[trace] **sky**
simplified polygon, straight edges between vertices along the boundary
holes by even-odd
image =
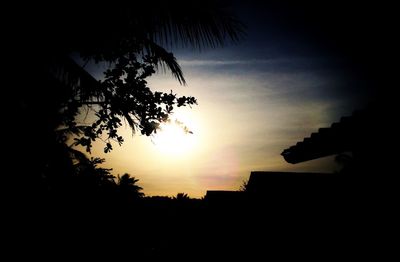
[[[163,195],[174,196],[181,191],[197,198],[204,196],[207,190],[238,190],[241,184],[248,179],[251,171],[333,172],[339,169],[331,157],[295,164],[286,163],[280,153],[322,127],[328,127],[343,116],[351,115],[353,111],[364,106],[368,101],[369,90],[363,89],[359,75],[341,42],[344,38],[324,32],[320,28],[336,28],[318,16],[307,16],[311,11],[287,8],[283,5],[266,5],[234,1],[234,8],[240,19],[247,25],[247,34],[241,42],[221,48],[199,51],[179,48],[172,50],[181,66],[187,81],[187,86],[182,86],[168,73],[160,73],[149,79],[149,85],[153,90],[167,91],[171,90],[181,96],[195,96],[198,100],[198,106],[182,108],[173,116],[189,127],[193,134],[184,134],[174,127],[166,126],[159,134],[152,137],[133,135],[127,127],[120,130],[126,139],[122,147],[116,146],[111,153],[103,154],[103,143],[96,143],[92,155],[106,158],[106,167],[112,167],[114,174],[128,173],[137,178],[146,195]],[[320,24],[312,19],[320,19]]]

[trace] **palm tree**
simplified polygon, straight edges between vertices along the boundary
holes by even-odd
[[[183,86],[186,82],[182,70],[175,57],[167,48],[179,46],[198,49],[221,46],[230,41],[236,42],[243,36],[244,26],[228,11],[227,7],[215,1],[203,1],[184,6],[181,1],[155,1],[138,4],[132,2],[122,6],[99,6],[76,10],[73,19],[67,11],[61,23],[64,27],[71,27],[74,37],[64,32],[60,35],[62,46],[60,50],[74,51],[79,53],[86,61],[109,62],[112,68],[106,72],[106,78],[101,85],[95,85],[90,81],[86,80],[86,85],[72,85],[74,89],[74,98],[71,103],[66,103],[66,107],[74,110],[65,111],[75,115],[81,105],[96,106],[99,124],[93,127],[88,127],[84,133],[85,138],[76,142],[87,147],[90,152],[92,137],[98,137],[104,130],[98,126],[105,126],[108,130],[109,136],[105,149],[106,153],[112,149],[110,141],[114,140],[121,144],[123,140],[117,133],[115,128],[121,125],[120,119],[125,119],[133,131],[139,130],[142,134],[150,135],[158,129],[160,123],[165,122],[175,106],[193,105],[197,101],[192,97],[177,97],[173,94],[165,93],[153,93],[147,86],[145,78],[150,76],[159,69],[169,69],[172,74]],[[69,72],[76,76],[69,79],[74,83],[79,79],[88,79],[80,71],[70,68]],[[67,117],[68,121],[63,124],[75,129],[74,121]],[[84,24],[80,21],[89,21]]]
[[[117,61],[122,57],[129,57],[129,54],[139,55],[146,54],[152,56],[156,65],[168,68],[181,84],[186,83],[180,67],[172,53],[167,51],[167,48],[176,47],[188,47],[199,49],[222,46],[230,41],[236,42],[241,39],[244,33],[244,26],[229,10],[229,6],[223,5],[220,1],[206,0],[183,5],[180,0],[164,1],[157,1],[130,2],[123,5],[111,5],[82,6],[78,8],[72,5],[56,10],[50,9],[43,13],[36,10],[35,14],[50,18],[54,26],[50,28],[46,26],[39,27],[43,42],[39,40],[40,50],[46,53],[63,55],[72,52],[77,52],[86,60],[104,61],[112,63]],[[46,35],[51,35],[51,39],[59,40],[49,42]],[[80,78],[80,74],[75,76]],[[35,21],[32,26],[36,25]]]
[[[124,197],[133,198],[140,198],[144,196],[144,192],[141,192],[143,188],[135,184],[140,180],[133,177],[126,173],[121,176],[118,175],[118,180],[117,184],[120,190],[120,191]]]
[[[190,47],[195,49],[210,48],[222,46],[230,41],[236,42],[242,37],[243,25],[230,13],[226,7],[214,1],[200,1],[183,5],[181,1],[143,1],[139,4],[135,1],[120,5],[97,4],[90,6],[65,5],[61,8],[20,8],[20,21],[12,37],[14,43],[6,53],[13,54],[9,62],[9,79],[13,80],[10,86],[11,93],[7,100],[16,102],[15,113],[10,124],[15,131],[14,148],[25,148],[26,154],[33,156],[21,171],[25,175],[35,173],[39,180],[50,159],[55,157],[53,147],[57,147],[57,143],[66,143],[66,138],[61,139],[55,134],[54,129],[66,128],[79,137],[75,142],[90,151],[92,142],[102,136],[106,141],[105,152],[111,150],[113,141],[121,144],[123,139],[116,130],[126,121],[134,132],[138,131],[146,135],[150,135],[157,130],[160,123],[167,121],[175,106],[195,105],[196,101],[194,97],[177,97],[176,94],[153,92],[147,85],[146,79],[158,70],[168,69],[183,86],[186,80],[176,58],[168,49],[175,47]],[[71,53],[77,54],[85,60],[106,63],[110,66],[104,81],[98,82],[70,58]],[[96,113],[92,124],[86,126],[78,125],[75,118],[83,107],[91,109]],[[30,136],[25,135],[28,126]]]
[[[184,193],[178,193],[176,197],[173,199],[176,199],[178,201],[185,201],[190,200],[190,196],[189,198],[188,194]]]

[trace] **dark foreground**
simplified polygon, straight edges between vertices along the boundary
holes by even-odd
[[[4,214],[5,237],[6,249],[14,260],[21,258],[59,260],[104,259],[131,261],[142,259],[184,259],[190,261],[199,259],[212,260],[223,260],[240,258],[249,261],[259,261],[271,259],[305,259],[312,260],[376,258],[381,259],[391,254],[394,244],[393,216],[395,208],[384,199],[382,189],[372,193],[365,183],[356,188],[335,183],[330,186],[309,191],[291,189],[281,193],[273,192],[261,194],[242,193],[233,198],[209,199],[172,199],[161,197],[146,198],[127,203],[114,203],[90,199],[66,200],[59,196],[47,196],[40,199],[34,196],[11,206],[11,211]]]

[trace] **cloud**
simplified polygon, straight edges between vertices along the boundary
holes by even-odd
[[[208,189],[237,189],[243,180],[247,179],[251,170],[279,171],[288,170],[302,171],[306,170],[333,171],[326,162],[298,165],[294,166],[286,163],[280,155],[282,150],[294,144],[318,129],[329,125],[340,118],[345,108],[349,108],[351,104],[342,102],[347,96],[336,87],[346,85],[346,80],[328,66],[321,66],[324,59],[312,59],[299,57],[294,59],[285,58],[230,60],[208,59],[187,59],[179,61],[188,81],[188,87],[182,87],[169,75],[157,75],[149,80],[149,86],[168,92],[172,90],[180,95],[196,96],[200,104],[192,109],[194,117],[201,123],[200,129],[195,131],[201,139],[201,147],[184,158],[172,159],[160,158],[151,142],[141,143],[142,139],[135,139],[126,143],[123,155],[115,158],[114,164],[122,160],[132,166],[123,171],[133,174],[138,177],[149,194],[162,194],[158,192],[167,192],[172,195],[180,191],[187,192],[199,197]]]
[[[256,58],[248,59],[237,59],[233,60],[227,59],[178,59],[178,61],[182,67],[192,67],[203,68],[209,72],[210,67],[215,70],[215,68],[229,70],[242,70],[246,71],[251,70],[255,70],[261,72],[284,72],[303,71],[301,72],[310,71],[335,71],[339,69],[341,63],[339,59],[334,57],[325,57],[307,56],[287,57],[282,57],[266,58],[260,59]]]
[[[258,64],[262,64],[271,63],[272,61],[268,59],[260,59],[240,60],[200,60],[194,59],[192,60],[182,59],[178,61],[180,65],[185,66],[214,66],[235,65],[239,65]]]

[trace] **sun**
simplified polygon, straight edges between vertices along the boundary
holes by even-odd
[[[183,124],[176,120],[171,120],[171,121],[162,125],[153,138],[153,142],[157,149],[162,153],[175,156],[180,155],[186,154],[190,152],[196,147],[197,143],[197,137],[195,133],[185,130],[185,123]],[[190,127],[188,127],[191,131]]]

